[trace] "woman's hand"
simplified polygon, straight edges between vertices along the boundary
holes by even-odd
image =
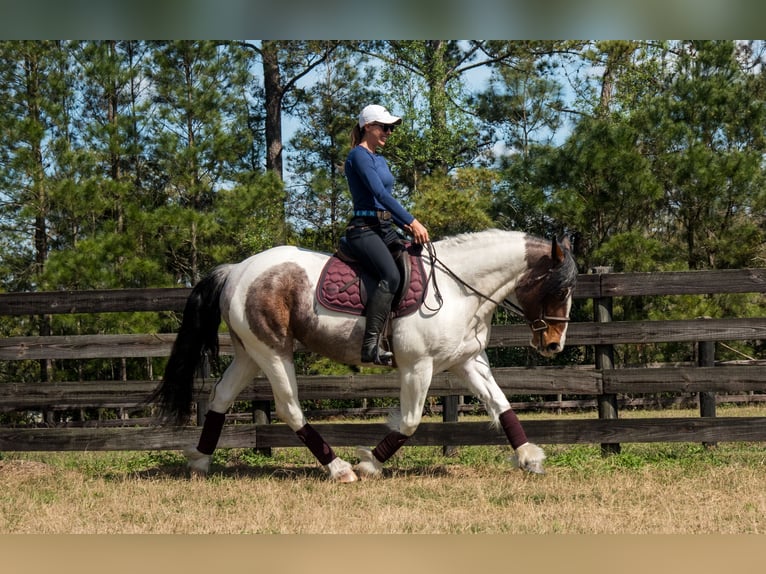
[[[418,244],[424,244],[429,242],[429,237],[428,230],[415,218],[409,225],[405,226],[406,230],[413,236],[413,241]]]

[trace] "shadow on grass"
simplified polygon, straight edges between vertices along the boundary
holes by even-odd
[[[329,475],[323,468],[313,465],[278,465],[260,464],[256,466],[240,463],[223,465],[213,464],[208,475],[208,479],[263,479],[288,481],[303,480],[329,480]],[[157,465],[147,469],[110,473],[103,478],[114,480],[130,479],[155,480],[197,480],[201,477],[192,476],[188,468],[183,464],[172,463]],[[382,479],[426,477],[448,477],[453,475],[447,467],[440,465],[413,468],[384,468]]]

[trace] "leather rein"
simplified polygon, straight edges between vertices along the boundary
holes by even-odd
[[[557,316],[546,315],[542,310],[538,318],[530,320],[520,306],[514,303],[510,299],[505,298],[501,301],[497,301],[485,294],[481,292],[461,278],[442,261],[437,257],[435,247],[429,241],[425,246],[431,260],[431,266],[426,283],[432,282],[434,286],[434,290],[438,305],[437,309],[432,309],[425,305],[429,311],[437,311],[443,306],[443,298],[438,287],[434,270],[436,263],[457,282],[478,296],[509,312],[517,315],[523,318],[533,332],[540,332],[548,329],[548,323],[556,322],[563,323],[570,322],[570,318]]]

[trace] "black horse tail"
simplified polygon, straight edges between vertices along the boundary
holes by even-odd
[[[160,407],[160,419],[177,424],[184,424],[191,414],[193,399],[193,387],[196,370],[209,351],[213,359],[217,359],[219,346],[218,335],[218,328],[221,322],[220,295],[232,265],[223,265],[216,268],[194,287],[185,305],[181,326],[172,348],[162,381],[149,400]]]

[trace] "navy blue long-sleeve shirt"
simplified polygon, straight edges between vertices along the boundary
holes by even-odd
[[[370,152],[362,146],[355,146],[348,155],[345,164],[345,173],[349,186],[355,211],[361,211],[386,210],[390,212],[395,223],[401,227],[411,224],[415,218],[393,197],[392,193],[394,178],[384,157]]]

